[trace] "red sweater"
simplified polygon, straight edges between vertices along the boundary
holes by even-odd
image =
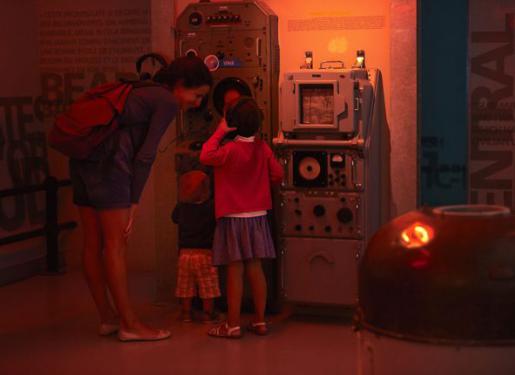
[[[225,134],[224,130],[218,129],[203,146],[200,156],[201,163],[214,167],[215,195],[215,214],[217,218],[238,213],[268,210],[272,208],[271,191],[271,183],[281,183],[284,173],[283,169],[274,156],[269,146],[261,140],[257,139],[253,142],[232,141],[220,146],[220,144]]]

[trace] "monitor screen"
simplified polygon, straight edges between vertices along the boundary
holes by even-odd
[[[307,125],[312,124],[314,125],[319,124],[323,125],[326,124],[331,125],[334,121],[334,90],[332,84],[299,84],[300,104],[300,123]]]

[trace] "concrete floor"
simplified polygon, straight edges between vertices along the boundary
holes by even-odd
[[[208,337],[206,333],[208,326],[195,323],[182,323],[177,320],[178,312],[177,306],[156,306],[151,304],[154,293],[154,281],[151,274],[131,275],[130,291],[138,310],[149,324],[170,327],[174,335],[169,340],[151,343],[120,343],[115,336],[103,338],[96,335],[97,322],[93,304],[80,273],[72,272],[58,276],[39,276],[0,288],[0,374],[95,374],[200,374],[204,373],[232,375],[275,374],[356,374],[356,338],[350,326],[343,320],[331,318],[319,318],[284,314],[271,317],[273,330],[268,337],[258,337],[248,334],[240,340],[225,340]]]

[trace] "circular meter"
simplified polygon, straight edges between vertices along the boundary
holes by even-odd
[[[220,62],[217,56],[215,55],[209,55],[204,58],[204,62],[207,67],[208,67],[209,71],[214,71],[218,70],[219,66],[220,66]]]

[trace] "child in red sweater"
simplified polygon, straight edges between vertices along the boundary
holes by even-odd
[[[267,210],[272,209],[271,184],[281,183],[283,176],[283,169],[275,158],[270,148],[258,135],[263,119],[263,115],[253,98],[242,97],[229,105],[225,118],[221,120],[218,129],[204,145],[200,157],[202,164],[214,166],[215,195],[215,214],[217,221],[213,246],[213,264],[227,266],[227,294],[228,314],[226,322],[208,332],[211,336],[233,338],[241,338],[240,312],[243,289],[243,271],[247,275],[251,288],[255,309],[255,317],[249,324],[248,329],[256,334],[263,335],[268,332],[264,314],[266,302],[267,286],[261,264],[261,258],[275,258],[275,252],[267,218]],[[237,134],[234,140],[221,144],[226,134],[233,131]]]

